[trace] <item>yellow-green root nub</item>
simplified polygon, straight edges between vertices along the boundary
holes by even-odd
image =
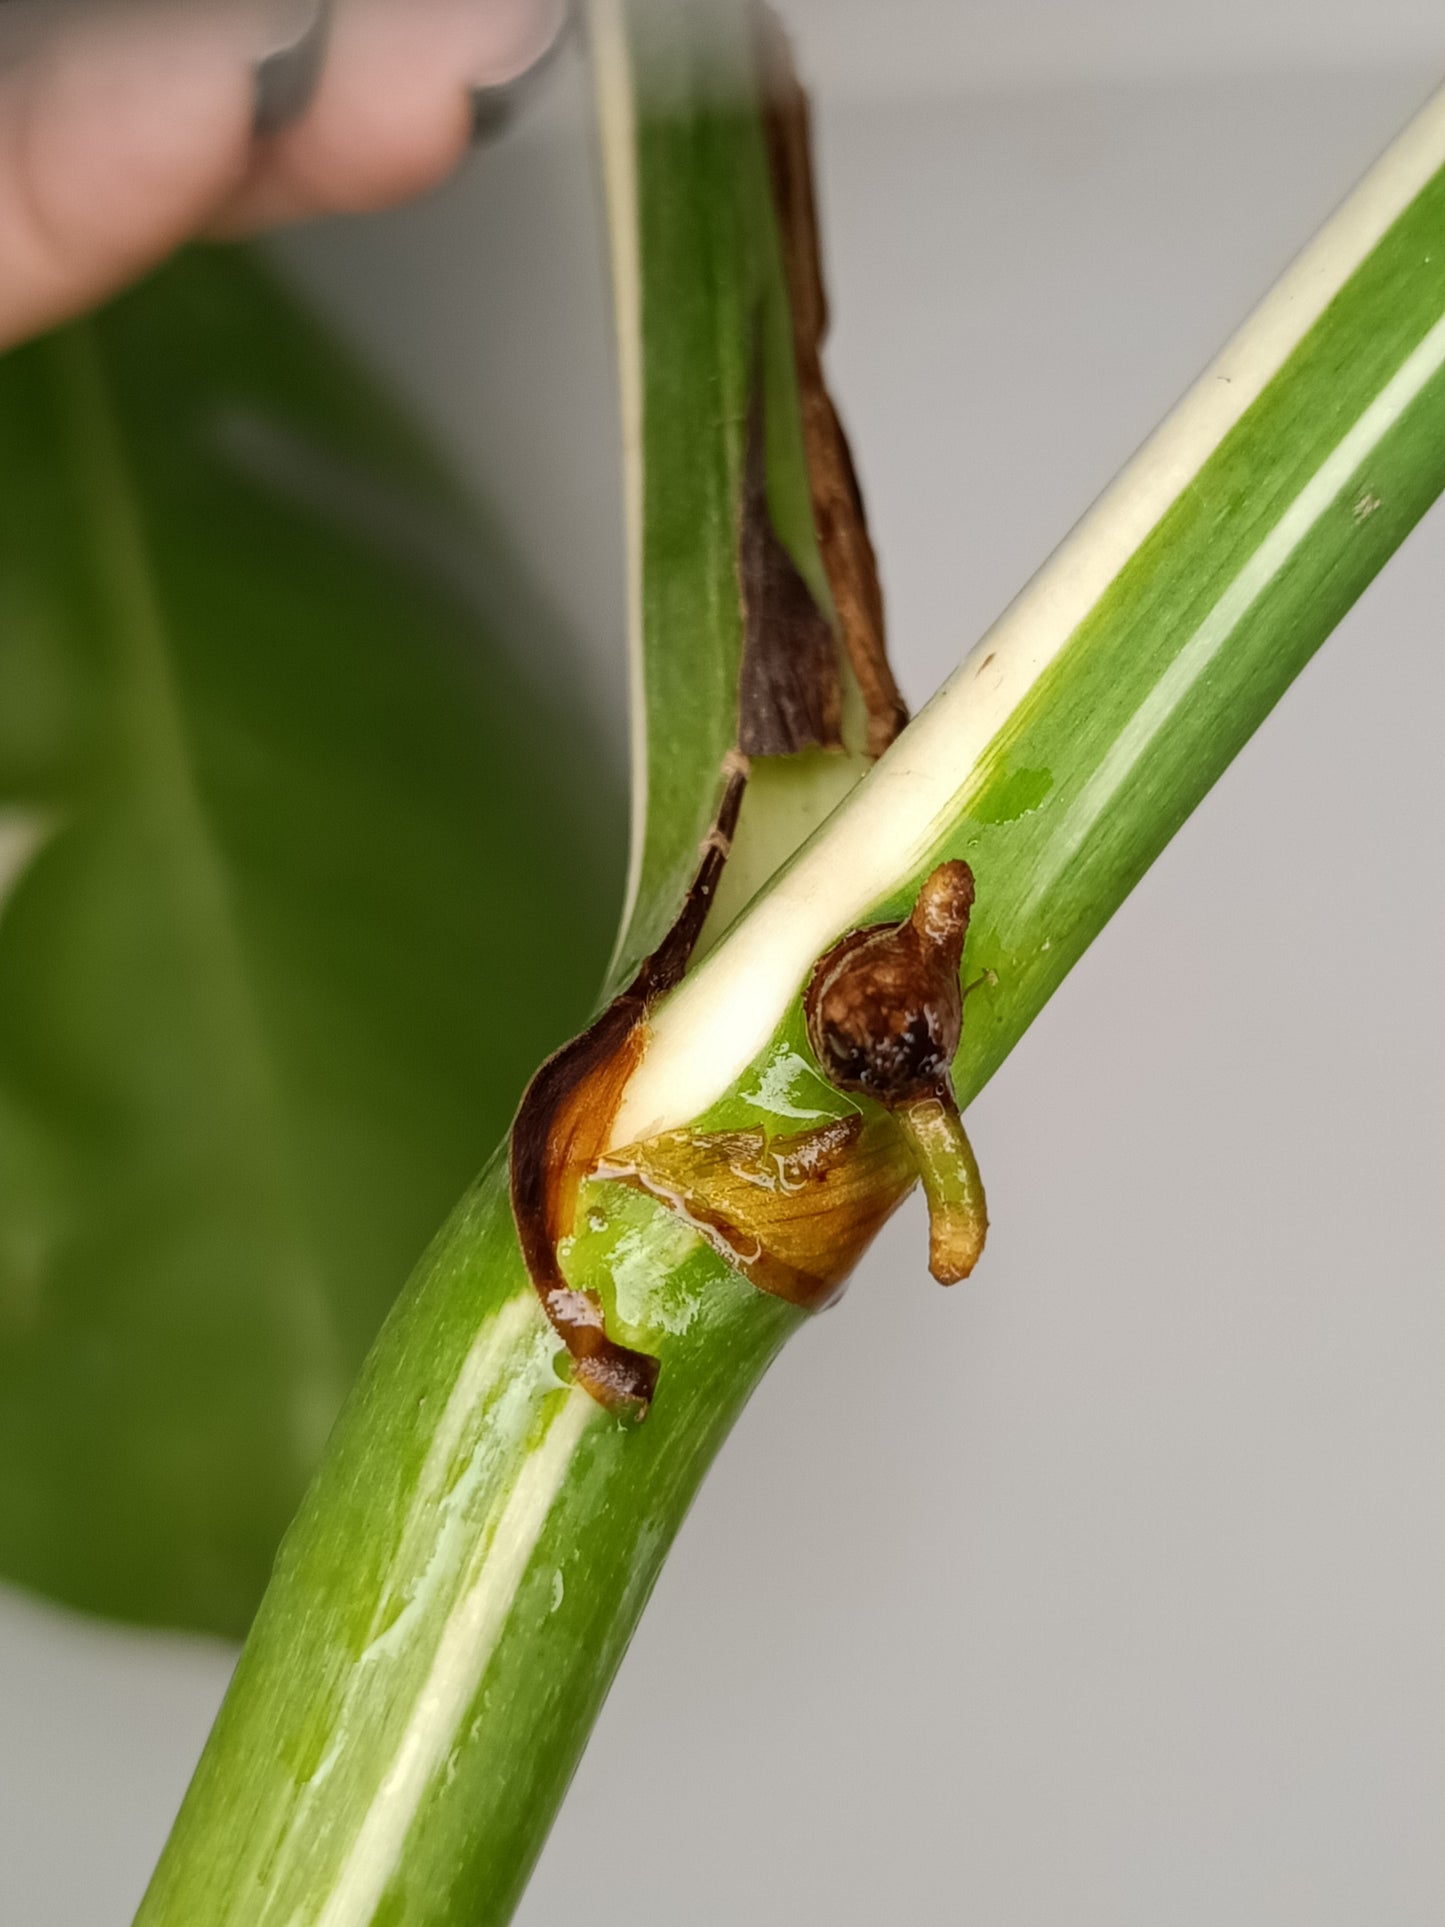
[[[988,1225],[985,1195],[977,1161],[950,1091],[898,1106],[893,1115],[905,1135],[918,1168],[930,1215],[930,1271],[941,1284],[956,1283],[969,1276],[982,1252]]]

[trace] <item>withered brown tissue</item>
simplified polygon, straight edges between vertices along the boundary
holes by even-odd
[[[803,1132],[766,1138],[760,1129],[710,1133],[675,1130],[611,1153],[597,1166],[597,1176],[628,1182],[652,1195],[699,1231],[718,1253],[757,1288],[811,1310],[833,1300],[884,1221],[913,1187],[917,1175],[900,1135],[888,1120],[855,1114]]]
[[[748,756],[787,756],[811,748],[842,749],[842,691],[836,642],[830,625],[773,526],[767,495],[764,411],[761,365],[757,358],[750,393],[738,550],[738,569],[744,628],[744,643],[739,682],[739,747]]]
[[[655,1389],[659,1361],[649,1355],[618,1344],[606,1332],[602,1302],[594,1291],[574,1289],[565,1278],[557,1254],[558,1241],[572,1229],[580,1181],[601,1148],[627,1082],[641,1056],[645,1035],[640,1011],[619,998],[585,1034],[548,1059],[528,1086],[514,1123],[510,1149],[511,1198],[521,1253],[544,1311],[572,1357],[575,1380],[611,1410],[644,1414]]]
[[[878,570],[851,451],[823,374],[821,350],[828,323],[813,180],[809,104],[797,76],[787,38],[770,8],[756,7],[756,55],[764,106],[764,131],[790,298],[794,350],[816,533],[845,647],[868,714],[866,749],[874,759],[885,751],[908,722],[908,712],[888,661],[884,609]]]

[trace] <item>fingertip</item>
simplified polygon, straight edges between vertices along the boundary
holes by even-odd
[[[225,6],[193,4],[99,9],[41,21],[36,39],[0,78],[0,342],[13,340],[105,295],[193,233],[245,177],[249,152],[250,87],[246,52],[256,32],[256,8],[233,2]]]
[[[248,177],[217,215],[216,230],[236,235],[321,214],[375,211],[433,189],[457,167],[473,136],[475,93],[515,81],[547,53],[565,24],[568,8],[560,0],[353,0],[332,19],[325,65],[305,115],[258,145]]]

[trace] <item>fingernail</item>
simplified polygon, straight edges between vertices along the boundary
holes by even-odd
[[[469,92],[471,123],[470,139],[474,146],[483,145],[500,135],[514,118],[518,97],[524,86],[526,77],[493,86],[473,86]]]
[[[254,63],[253,132],[258,139],[275,134],[301,120],[313,100],[323,69],[331,17],[331,0],[303,0],[289,7],[278,37],[278,44]]]
[[[502,83],[474,86],[469,90],[472,145],[481,146],[498,137],[511,123],[568,38],[574,23],[575,8],[565,0],[559,8],[558,25],[550,40],[532,63],[523,72]]]

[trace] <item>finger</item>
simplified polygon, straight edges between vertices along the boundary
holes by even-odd
[[[434,186],[454,168],[469,142],[473,88],[499,85],[521,74],[543,54],[560,28],[565,10],[558,0],[365,0],[343,0],[333,15],[324,65],[315,95],[300,120],[258,144],[249,175],[220,212],[215,227],[230,235],[330,211],[364,211],[388,205]]]
[[[6,5],[6,62],[0,70],[0,347],[94,302],[172,249],[238,191],[250,164],[254,50],[264,33],[265,8],[242,0],[211,6],[200,0],[57,12]]]

